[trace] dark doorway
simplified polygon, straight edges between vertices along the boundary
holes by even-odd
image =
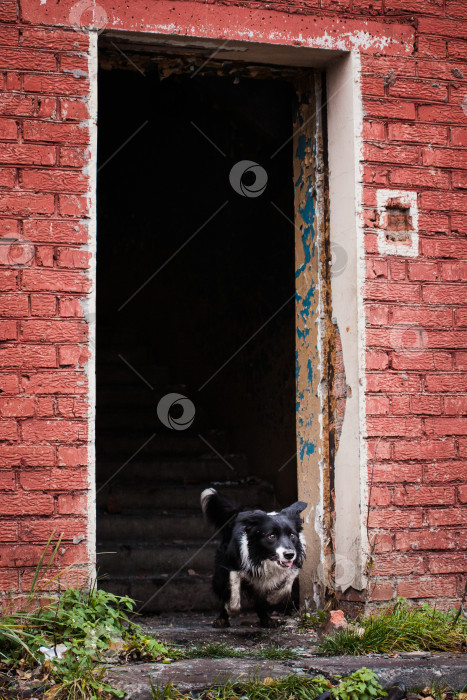
[[[286,505],[296,498],[294,243],[294,211],[292,133],[295,93],[292,83],[278,75],[252,78],[254,71],[226,68],[195,72],[150,61],[143,71],[117,68],[104,50],[99,79],[97,306],[97,552],[116,552],[98,556],[99,574],[107,574],[101,585],[117,593],[127,593],[146,604],[145,611],[210,608],[209,584],[214,543],[200,549],[211,533],[204,528],[199,507],[199,493],[211,484],[245,505],[270,509]],[[180,430],[183,402],[171,407],[172,428],[163,425],[156,412],[160,399],[169,394],[183,395],[195,408],[194,422]],[[259,181],[250,170],[233,187],[229,178],[233,165],[247,159],[264,169],[268,183],[260,196],[249,196]]]

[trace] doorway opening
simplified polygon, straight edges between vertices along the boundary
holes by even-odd
[[[215,542],[202,520],[199,504],[200,491],[211,485],[248,507],[279,509],[297,498],[295,255],[293,140],[294,115],[297,111],[297,93],[289,70],[221,64],[202,68],[184,57],[133,51],[124,55],[104,43],[100,56],[99,93],[96,388],[97,561],[102,587],[119,594],[128,594],[142,603],[145,612],[212,609],[210,586]]]

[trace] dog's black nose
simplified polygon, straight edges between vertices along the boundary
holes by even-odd
[[[291,551],[292,552],[284,552],[284,558],[287,560],[291,560],[294,558],[295,554],[295,553]]]

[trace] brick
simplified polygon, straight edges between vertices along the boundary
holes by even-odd
[[[467,472],[465,464],[459,461],[448,461],[438,462],[438,461],[427,464],[423,466],[423,477],[425,482],[446,482],[467,479]]]
[[[88,291],[90,287],[90,281],[83,273],[79,272],[38,269],[31,269],[23,270],[23,288],[32,291],[47,291],[58,292],[62,291],[66,293],[75,292],[79,292],[83,293]]]
[[[37,397],[36,414],[35,414],[37,418],[50,417],[54,416],[55,410],[55,400],[53,396],[47,396],[43,397]]]
[[[370,586],[370,600],[375,601],[385,601],[392,600],[395,596],[393,583],[377,583]]]
[[[11,169],[0,168],[0,187],[4,187],[11,188],[15,186],[15,170]]]
[[[431,303],[452,304],[461,304],[465,303],[465,288],[462,286],[443,284],[436,284],[438,285],[423,286],[423,301]]]
[[[432,79],[453,80],[454,76],[452,70],[459,70],[463,73],[463,67],[462,63],[454,64],[452,62],[420,60],[417,63],[417,70],[418,76]]]
[[[65,195],[59,195],[59,208],[61,216],[67,216],[80,217],[89,216],[89,201],[86,197],[80,196],[63,194]]]
[[[428,143],[440,145],[446,145],[448,138],[448,131],[446,126],[435,126],[404,123],[390,123],[388,126],[388,139],[394,141],[402,141],[410,143],[419,143],[424,145]]]
[[[2,301],[0,307],[0,316],[15,317],[28,316],[28,297],[24,294],[6,294],[2,297]]]
[[[417,19],[419,33],[426,34],[444,35],[450,37],[455,37],[464,38],[465,34],[465,31],[462,24],[452,19],[445,19],[438,16],[436,17],[424,17],[422,16]]]
[[[452,146],[456,146],[467,147],[467,127],[450,127],[450,142]]]
[[[391,504],[391,490],[388,488],[376,487],[371,488],[370,502],[370,506],[387,506]]]
[[[461,503],[467,503],[467,486],[462,486],[458,488],[458,493],[459,499]]]
[[[11,440],[13,441],[18,439],[18,428],[17,424],[15,420],[0,420],[0,440]]]
[[[36,169],[32,170],[22,170],[20,174],[21,183],[24,189],[32,189],[36,191],[71,192],[83,193],[87,191],[88,185],[88,178],[81,173],[59,169],[50,170],[44,169]]]
[[[393,306],[391,309],[391,325],[417,325],[424,328],[435,327],[448,327],[453,325],[453,314],[452,309],[448,307],[440,308],[434,308],[427,305],[423,307]]]
[[[0,569],[0,591],[17,591],[19,584],[19,570],[14,571],[10,569]],[[8,599],[0,600],[0,602],[4,604],[8,604],[11,600],[9,597]]]
[[[69,74],[51,75],[24,74],[24,88],[25,92],[30,92],[44,94],[71,96],[86,96],[89,91],[89,79],[81,77],[75,77]]]
[[[384,122],[380,122],[372,120],[365,119],[363,123],[363,138],[366,140],[385,140],[386,136],[385,133],[386,131]]]
[[[365,315],[368,323],[372,325],[387,325],[389,316],[389,310],[388,306],[381,306],[372,304],[365,307]]]
[[[467,118],[458,105],[448,105],[438,104],[436,105],[420,105],[418,109],[418,115],[419,121],[423,122],[425,121],[434,124],[440,124],[444,123],[448,125],[458,125],[463,126],[467,120]]]
[[[456,369],[465,371],[466,369],[467,371],[467,351],[465,352],[461,352],[455,353],[455,363]]]
[[[19,390],[19,384],[18,377],[13,374],[0,374],[0,392],[10,394],[17,394]]]
[[[444,413],[450,415],[467,415],[467,396],[446,396],[444,400]]]
[[[420,419],[414,418],[388,417],[383,418],[367,418],[367,432],[368,436],[399,436],[404,437],[417,436],[422,434],[422,423]]]
[[[452,187],[458,189],[467,189],[467,171],[452,171],[451,175],[452,181]]]
[[[464,574],[467,569],[467,552],[460,552],[462,553],[439,554],[434,554],[429,557],[429,571],[435,574],[439,574],[454,573],[458,572]]]
[[[390,443],[379,440],[373,440],[369,439],[371,440],[367,440],[367,445],[368,459],[375,459],[376,457],[379,459],[389,459],[391,456],[391,447]]]
[[[87,148],[71,147],[61,147],[59,150],[59,161],[61,166],[84,168],[88,164],[90,157],[90,153]]]
[[[62,367],[71,367],[78,368],[84,366],[91,356],[91,349],[87,347],[73,345],[59,346],[59,365]]]
[[[81,494],[64,494],[58,496],[58,513],[62,515],[72,514],[81,515],[87,515],[88,504],[87,501],[87,493]]]
[[[467,417],[439,417],[435,419],[429,418],[425,419],[425,430],[427,435],[467,435]]]
[[[393,97],[411,99],[418,101],[422,100],[431,101],[447,101],[448,94],[446,86],[438,83],[434,83],[428,80],[419,80],[406,78],[404,79],[397,79],[394,85],[390,86],[388,90],[389,97]]]
[[[81,269],[88,269],[91,255],[88,251],[69,248],[57,248],[57,266],[61,267]]]
[[[424,332],[423,338],[425,346],[429,348],[464,348],[467,344],[467,331],[463,331],[459,330],[455,331],[446,331],[442,330],[432,331],[429,330]]]
[[[85,373],[71,372],[59,370],[52,372],[46,372],[30,373],[22,379],[22,384],[23,390],[28,394],[32,395],[39,394],[85,394],[87,391],[87,379]]]
[[[87,465],[89,459],[87,446],[59,446],[57,449],[57,462],[58,466],[70,467],[77,466],[83,466]]]
[[[76,297],[62,297],[59,301],[59,310],[60,316],[69,317],[83,318],[84,314],[82,301]]]
[[[18,445],[2,445],[2,449],[0,455],[0,466],[4,468],[6,467],[35,466],[54,466],[54,448],[50,446],[17,444]]]
[[[375,537],[373,543],[375,553],[385,553],[393,551],[394,538],[393,535],[387,534],[377,534]]]
[[[407,349],[406,351],[400,353],[396,352],[392,353],[392,369],[399,370],[421,371],[426,370],[449,370],[453,369],[453,359],[450,353],[432,352],[428,351],[424,352],[420,351]]]
[[[373,352],[366,352],[366,368],[369,370],[388,369],[389,358],[387,352],[375,351]]]
[[[41,51],[29,50],[25,48],[14,49],[0,48],[0,70],[22,70],[45,71],[55,71],[57,67],[57,62],[54,54]]]
[[[443,280],[450,281],[464,281],[467,277],[467,262],[459,262],[445,262],[441,263],[441,276]]]
[[[87,242],[88,238],[88,228],[86,223],[79,221],[47,220],[30,220],[24,222],[23,232],[27,239],[35,242],[39,242],[55,244],[61,243],[70,244],[83,244]]]
[[[44,141],[48,142],[72,144],[73,143],[84,144],[89,142],[89,132],[88,128],[77,124],[57,123],[27,120],[23,123],[23,133],[25,141]]]
[[[53,511],[53,498],[51,494],[33,493],[25,494],[20,492],[12,494],[4,494],[2,497],[2,515],[11,515],[17,517],[20,512],[23,515],[50,515]]]
[[[415,303],[419,301],[420,297],[420,286],[416,284],[412,283],[382,282],[367,282],[365,285],[365,298],[383,301],[410,302]]]
[[[396,532],[395,537],[395,549],[401,551],[433,550],[452,549],[456,548],[456,534],[450,531],[432,530],[412,530],[409,532]]]
[[[370,392],[397,393],[414,393],[420,391],[420,380],[418,377],[410,376],[402,376],[397,373],[379,373],[377,374],[371,374],[367,375],[367,391]]]
[[[49,48],[55,51],[70,50],[81,50],[86,51],[88,47],[88,36],[83,33],[79,33],[71,29],[62,29],[56,28],[50,29],[22,27],[20,43],[23,46],[38,48]]]
[[[21,487],[28,491],[33,490],[45,491],[50,490],[65,490],[65,491],[86,489],[88,485],[88,478],[86,470],[82,469],[75,469],[61,468],[59,469],[31,469],[20,473],[20,483]]]
[[[83,518],[51,518],[43,519],[30,518],[24,519],[20,522],[20,534],[19,539],[28,542],[40,542],[47,541],[52,531],[55,531],[56,538],[61,535],[64,542],[71,541],[75,538],[81,538],[86,535],[87,527],[87,521]]]
[[[34,398],[7,398],[0,396],[0,417],[4,418],[7,417],[22,417],[34,415]]]
[[[90,118],[89,109],[87,102],[80,100],[62,99],[60,100],[61,114],[62,120],[69,121],[75,120],[80,121],[85,120]]]
[[[455,508],[447,508],[429,509],[427,512],[427,520],[430,527],[443,527],[450,526],[465,525],[467,513],[467,509],[457,507]]]
[[[437,440],[424,439],[421,441],[414,441],[400,440],[394,443],[394,457],[396,460],[425,459],[444,459],[456,457],[456,447],[453,439]]]
[[[431,281],[436,281],[438,274],[437,276],[438,266],[434,263],[425,263],[415,262],[413,263],[409,262],[408,267],[409,278],[412,280]]]
[[[437,505],[448,505],[454,503],[454,488],[450,486],[408,486],[394,488],[393,501],[396,506],[405,506],[410,505],[414,506]]]
[[[87,439],[87,424],[82,421],[74,421],[61,419],[57,420],[46,420],[26,419],[22,424],[22,431],[23,439],[28,440],[53,441],[70,442]]]
[[[36,246],[36,265],[44,267],[53,267],[54,261],[54,251],[53,247],[49,246]]]
[[[453,597],[457,596],[457,584],[455,576],[447,576],[440,578],[434,576],[417,579],[412,578],[409,580],[400,582],[397,586],[397,595],[406,598],[432,598]]]
[[[14,473],[10,471],[0,470],[0,491],[15,490],[15,477]],[[3,522],[1,529],[3,529]]]
[[[0,320],[0,341],[13,340],[17,339],[17,325],[16,321],[10,321]]]
[[[375,99],[365,98],[364,101],[364,111],[366,117],[407,120],[411,120],[416,118],[415,103],[403,102],[402,103],[398,100],[390,101],[386,99],[384,101]]]
[[[0,150],[0,163],[15,165],[53,165],[55,162],[55,149],[51,146],[27,144],[3,144]]]
[[[393,415],[407,415],[410,411],[410,397],[408,396],[397,395],[391,397],[391,406],[390,413]]]
[[[87,324],[79,320],[42,320],[30,319],[21,322],[22,334],[23,339],[29,341],[64,342],[84,342],[87,338]]]
[[[420,193],[421,208],[428,209],[435,209],[451,211],[452,210],[462,212],[467,210],[467,193],[461,192],[450,192],[424,191]]]
[[[433,415],[437,415],[441,414],[442,410],[441,398],[430,395],[413,396],[411,399],[411,406],[413,414]]]
[[[15,290],[17,287],[18,272],[15,270],[0,270],[0,288],[4,291]]]
[[[448,41],[448,56],[451,58],[459,59],[463,61],[467,61],[467,47],[465,39],[461,41],[456,40]]]
[[[368,524],[370,528],[396,529],[401,527],[406,528],[413,528],[422,527],[422,510],[403,509],[391,508],[379,508],[370,511]]]
[[[369,478],[372,478],[374,483],[417,483],[422,481],[422,465],[416,462],[406,463],[398,463],[390,462],[389,464],[379,463],[372,465]]]
[[[392,553],[393,554],[380,555],[375,559],[372,573],[375,575],[403,575],[410,571],[412,575],[423,574],[425,571],[425,567],[423,557],[419,555],[407,555]]]
[[[434,166],[443,168],[454,168],[467,169],[466,156],[464,152],[458,149],[444,148],[445,149],[428,147],[422,150],[422,157],[423,165],[428,166]]]
[[[18,539],[18,525],[15,521],[3,520],[1,521],[0,536],[0,542],[16,542]],[[0,574],[0,590],[2,590],[1,585],[2,578],[1,577],[1,571]]]
[[[0,196],[0,212],[7,214],[15,214],[27,216],[37,214],[51,214],[54,210],[54,197],[50,194],[35,194],[27,192],[10,192]]]
[[[56,352],[54,347],[42,345],[19,345],[17,346],[6,346],[0,347],[0,363],[3,368],[10,367],[26,368],[27,367],[56,367]]]
[[[48,294],[32,294],[30,298],[31,308],[31,315],[44,317],[53,316],[56,314],[56,297]]]
[[[399,165],[403,164],[408,165],[421,165],[421,148],[413,146],[397,146],[384,144],[383,148],[371,143],[365,143],[363,150],[364,159],[368,161],[373,161],[377,163],[393,163]]]
[[[467,377],[457,372],[452,374],[446,373],[427,374],[425,378],[425,384],[426,390],[437,393],[440,392],[452,392],[467,391]]]
[[[11,140],[16,141],[18,136],[18,125],[16,121],[11,119],[0,118],[0,140]]]
[[[447,51],[447,41],[438,37],[417,36],[417,57],[421,57],[426,56],[432,58],[445,58]]]

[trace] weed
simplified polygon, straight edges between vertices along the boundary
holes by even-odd
[[[185,658],[249,658],[253,657],[272,660],[295,659],[300,657],[294,650],[275,645],[265,646],[261,646],[254,649],[240,649],[231,647],[224,643],[215,642],[211,642],[206,644],[196,644],[190,647],[186,652],[180,651],[180,655]]]
[[[332,636],[324,637],[319,646],[319,652],[331,655],[358,655],[372,653],[384,653],[416,651],[459,651],[467,642],[467,621],[461,617],[456,619],[457,611],[455,610],[444,613],[425,604],[418,608],[411,608],[404,599],[398,599],[395,605],[381,609],[371,615],[359,618],[358,625],[364,630],[344,629]]]

